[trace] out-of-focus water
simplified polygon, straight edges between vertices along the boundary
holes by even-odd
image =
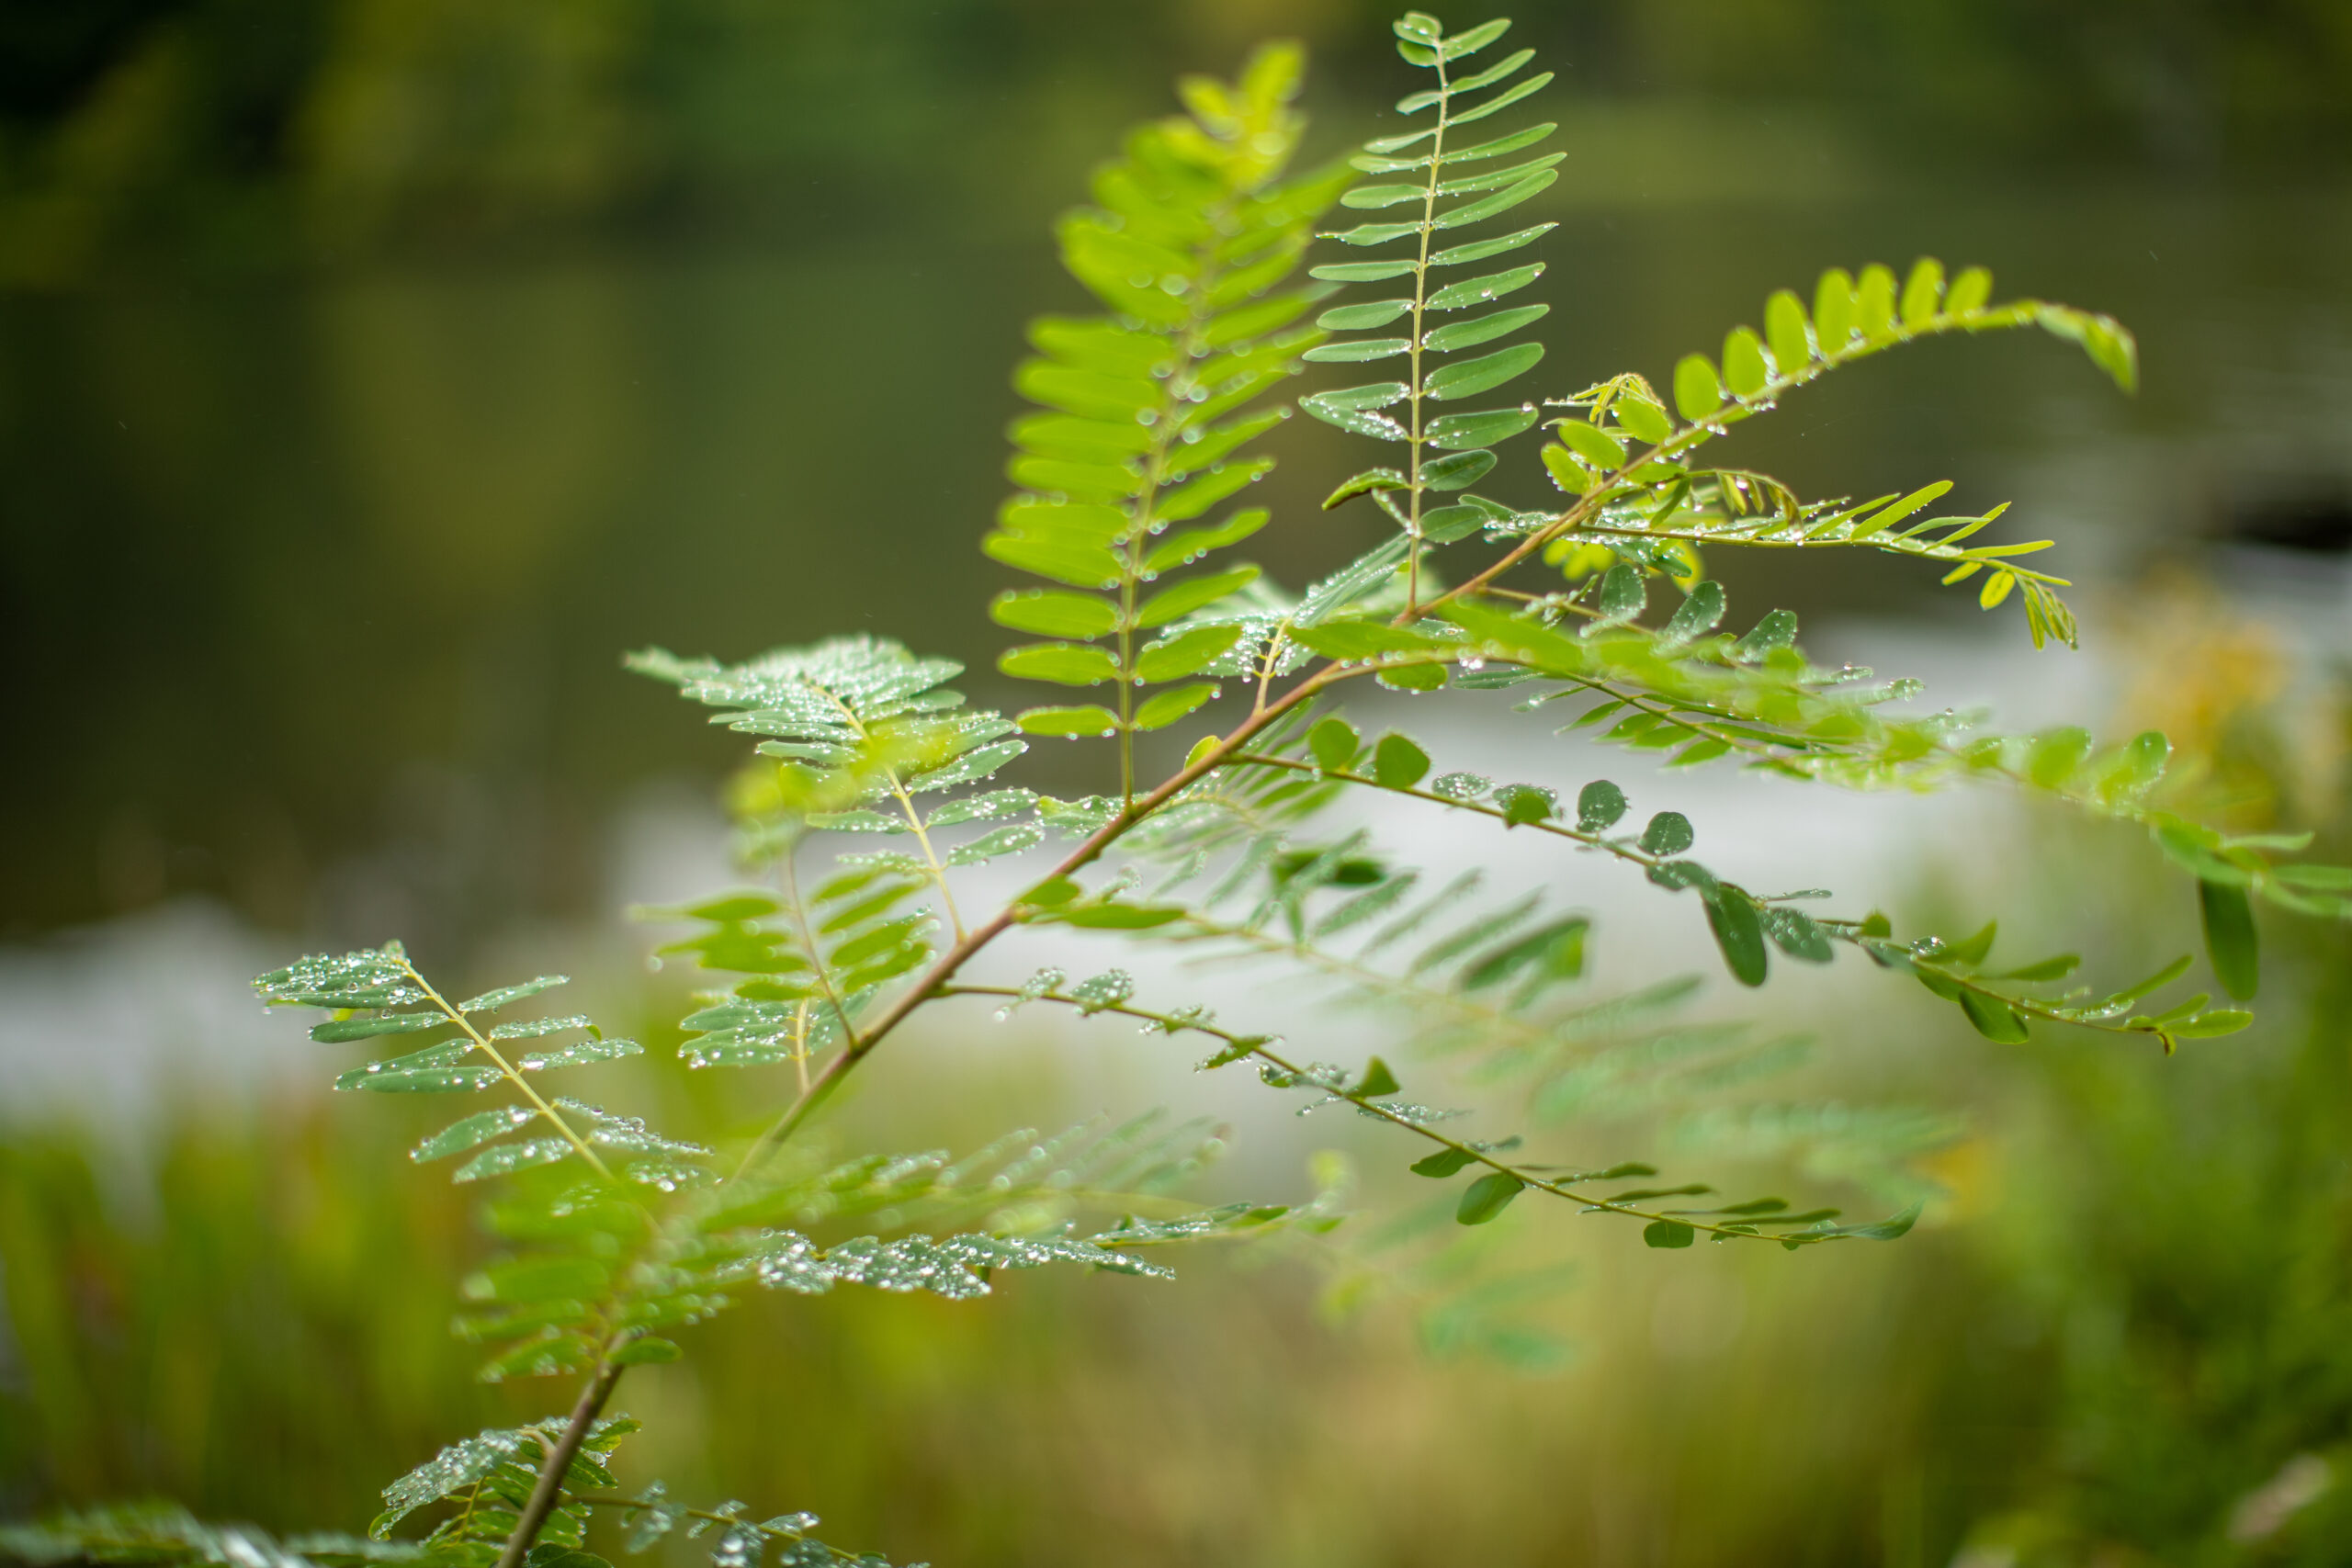
[[[998,500],[1009,368],[1026,314],[1075,303],[1042,245],[973,242],[757,253],[610,255],[491,268],[0,301],[0,447],[6,465],[6,727],[14,740],[0,824],[0,921],[20,937],[202,891],[271,926],[360,940],[394,929],[459,947],[511,921],[585,912],[602,883],[594,852],[616,805],[656,779],[709,775],[727,750],[616,662],[644,642],[731,655],[852,629],[888,632],[969,660],[983,696],[996,636],[982,609],[1002,573],[976,547]],[[1992,264],[2004,286],[2113,310],[2142,334],[2146,390],[2127,402],[2063,345],[2030,336],[1929,344],[1843,374],[1738,435],[1738,457],[1817,492],[1875,492],[1950,476],[1969,505],[2011,498],[2016,535],[2061,539],[2051,558],[2093,598],[2203,536],[2341,496],[2352,479],[2352,204],[2335,190],[2176,195],[2148,188],[1768,208],[1724,203],[1561,207],[1549,242],[1547,393],[1628,366],[1657,375],[1825,264],[1928,254]],[[1768,606],[1973,627],[1973,605],[1896,561],[1728,561],[1736,615]],[[1317,512],[1321,485],[1356,461],[1339,434],[1302,420],[1282,434],[1260,558],[1294,582],[1372,540],[1370,512]],[[1539,493],[1531,447],[1492,489]]]

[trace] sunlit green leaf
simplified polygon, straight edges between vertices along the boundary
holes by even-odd
[[[1677,366],[1674,380],[1674,394],[1678,410],[1686,420],[1697,421],[1713,413],[1724,402],[1724,394],[1714,367],[1705,356],[1694,354],[1685,356]]]

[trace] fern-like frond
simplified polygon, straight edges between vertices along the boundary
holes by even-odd
[[[2036,299],[1991,304],[1992,275],[1983,267],[1965,268],[1946,288],[1943,265],[1933,258],[1920,258],[1899,295],[1892,270],[1875,263],[1862,268],[1859,278],[1835,266],[1821,276],[1811,314],[1791,290],[1779,290],[1766,301],[1764,333],[1743,325],[1727,333],[1720,363],[1697,353],[1679,360],[1670,387],[1679,425],[1652,385],[1638,375],[1622,375],[1554,402],[1580,411],[1586,417],[1561,424],[1563,452],[1546,457],[1557,482],[1572,493],[1588,496],[1626,480],[1658,481],[1697,448],[1744,419],[1772,410],[1781,397],[1838,368],[1907,343],[1956,333],[1973,333],[2031,326],[2081,344],[2090,358],[2126,391],[2136,389],[2136,346],[2129,331],[2109,317]]]
[[[1586,568],[1589,552],[1606,551],[1684,580],[1697,576],[1699,544],[1792,547],[1860,544],[1947,563],[1949,584],[1985,572],[1979,603],[1990,610],[2018,589],[2036,648],[2053,637],[2074,646],[2075,623],[2056,592],[2065,581],[2019,566],[2015,558],[2046,547],[2047,541],[1960,549],[1959,542],[1999,515],[1933,519],[1894,531],[1951,487],[1945,484],[1855,507],[1803,507],[1778,483],[1747,472],[1692,468],[1690,455],[1739,421],[1772,409],[1781,396],[1845,365],[1917,339],[2034,325],[2079,344],[2127,392],[2136,388],[2136,347],[2129,332],[2109,317],[2035,299],[1992,305],[1990,272],[1972,266],[1947,284],[1941,262],[1922,257],[1899,292],[1891,270],[1873,263],[1857,277],[1838,267],[1823,274],[1811,314],[1792,292],[1781,289],[1766,302],[1764,333],[1742,325],[1727,334],[1720,363],[1695,353],[1679,361],[1671,384],[1678,424],[1657,390],[1639,374],[1620,375],[1552,404],[1579,411],[1553,423],[1559,439],[1542,453],[1555,485],[1579,501],[1558,517],[1516,525],[1541,538],[1554,562]],[[1951,531],[1928,540],[1927,531],[1948,523]],[[1714,505],[1690,505],[1704,491]]]
[[[1772,948],[1803,962],[1828,963],[1838,943],[1859,949],[1881,964],[1912,972],[1934,993],[1955,1003],[1977,1032],[2012,1043],[2025,1040],[2029,1018],[2156,1037],[2169,1054],[2179,1040],[2233,1033],[2251,1021],[2244,1010],[2211,1008],[2204,993],[2158,1011],[2143,1013],[2134,1003],[2186,973],[2187,958],[2136,986],[2095,1000],[2086,990],[2052,998],[2035,987],[2071,973],[2074,960],[2042,962],[2019,970],[1989,973],[1981,967],[1994,927],[1962,943],[1931,937],[1899,943],[1880,915],[1859,920],[1807,914],[1796,903],[1826,896],[1818,890],[1775,896],[1754,894],[1688,856],[1696,831],[1679,812],[1657,812],[1636,835],[1611,831],[1630,809],[1624,792],[1609,780],[1591,780],[1577,792],[1572,816],[1555,789],[1532,784],[1502,784],[1464,773],[1443,773],[1421,787],[1432,764],[1419,744],[1393,733],[1370,745],[1345,721],[1330,716],[1307,732],[1304,756],[1256,750],[1237,756],[1236,766],[1261,766],[1383,791],[1488,818],[1508,829],[1528,829],[1643,868],[1649,882],[1668,890],[1696,892],[1726,968],[1744,985],[1762,985]],[[2249,922],[2241,935],[2252,964]],[[2222,951],[2215,949],[2216,970],[2223,968]]]
[[[440,1036],[422,1047],[368,1063],[336,1077],[335,1089],[384,1093],[475,1093],[506,1087],[518,1099],[462,1118],[417,1146],[413,1157],[424,1162],[471,1154],[454,1174],[462,1183],[578,1158],[602,1181],[616,1178],[599,1150],[662,1156],[622,1162],[619,1178],[662,1187],[684,1179],[675,1156],[708,1151],[656,1138],[641,1126],[576,1100],[549,1100],[534,1081],[542,1074],[623,1059],[643,1053],[636,1042],[606,1036],[583,1014],[480,1025],[479,1019],[568,983],[563,976],[540,976],[453,1004],[424,978],[398,942],[335,956],[315,955],[256,978],[254,989],[268,1005],[316,1007],[333,1014],[310,1031],[314,1040],[332,1043],[419,1035]]]
[[[1535,148],[1556,128],[1548,123],[1464,141],[1464,129],[1525,100],[1553,80],[1550,72],[1521,75],[1534,51],[1523,49],[1474,71],[1457,65],[1501,39],[1510,23],[1498,19],[1448,37],[1436,18],[1415,11],[1396,23],[1399,51],[1408,62],[1431,72],[1434,85],[1399,101],[1399,113],[1432,117],[1427,129],[1369,141],[1351,163],[1373,175],[1408,177],[1356,186],[1340,198],[1351,209],[1405,210],[1404,220],[1370,221],[1324,236],[1352,247],[1408,246],[1411,254],[1391,259],[1319,265],[1312,276],[1333,283],[1397,283],[1401,291],[1387,299],[1334,307],[1318,316],[1317,326],[1345,335],[1306,352],[1309,361],[1353,364],[1401,359],[1405,378],[1323,392],[1301,400],[1304,410],[1346,431],[1403,445],[1402,467],[1375,467],[1343,482],[1324,503],[1329,508],[1357,495],[1372,495],[1405,532],[1406,603],[1419,603],[1422,540],[1460,538],[1456,517],[1434,520],[1424,513],[1429,494],[1463,491],[1495,468],[1493,446],[1532,426],[1539,413],[1534,403],[1431,416],[1427,405],[1482,396],[1530,372],[1544,355],[1541,343],[1500,343],[1545,316],[1550,306],[1522,300],[1495,310],[1485,308],[1540,277],[1544,264],[1532,262],[1433,288],[1438,274],[1520,250],[1555,226],[1548,222],[1483,239],[1457,239],[1540,194],[1555,181],[1562,152],[1497,161]]]
[[[945,684],[962,671],[956,660],[920,658],[892,640],[854,636],[802,649],[781,649],[738,665],[682,659],[657,649],[630,656],[629,667],[677,686],[686,697],[720,710],[712,721],[764,739],[756,750],[782,765],[738,790],[745,857],[754,863],[785,859],[805,828],[912,834],[921,854],[870,856],[869,868],[903,870],[930,879],[960,931],[945,868],[1028,848],[1044,836],[1034,825],[1016,821],[943,857],[932,831],[967,822],[1025,817],[1038,802],[1027,791],[1001,791],[923,807],[915,797],[982,783],[1028,749],[1011,721],[989,710],[964,710],[965,697]]]
[[[1203,519],[1271,468],[1272,458],[1238,456],[1286,412],[1250,407],[1290,375],[1319,333],[1297,323],[1323,290],[1280,288],[1299,262],[1313,221],[1352,177],[1343,166],[1282,181],[1305,122],[1294,107],[1302,61],[1295,47],[1261,49],[1231,86],[1197,77],[1183,84],[1190,115],[1137,129],[1123,159],[1097,174],[1094,208],[1069,215],[1057,231],[1065,266],[1114,311],[1109,318],[1039,320],[1030,335],[1040,355],[1016,371],[1018,389],[1047,411],[1016,422],[1010,475],[1020,486],[983,546],[994,558],[1057,585],[1001,594],[990,608],[1000,624],[1054,639],[1011,649],[999,662],[1005,673],[1070,687],[1114,686],[1116,702],[1031,709],[1019,721],[1030,734],[1119,736],[1124,795],[1134,793],[1130,735],[1175,724],[1214,696],[1216,685],[1199,679],[1230,652],[1238,633],[1227,626],[1163,629],[1255,579],[1257,568],[1238,565],[1147,592],[1147,585],[1257,531],[1267,513],[1253,509],[1161,539],[1166,528]],[[1138,704],[1137,686],[1167,687]]]
[[[1618,489],[1575,527],[1555,533],[1545,550],[1546,562],[1568,565],[1573,576],[1623,560],[1677,580],[1696,577],[1702,547],[1726,546],[1775,549],[1859,547],[1934,562],[1948,569],[1942,581],[1948,586],[1988,571],[1977,598],[1988,612],[2021,587],[2030,633],[2038,648],[2051,638],[2075,646],[2076,622],[2056,590],[2072,585],[2066,580],[2020,564],[2019,558],[2051,547],[2054,541],[1964,544],[2007,512],[2006,502],[1979,515],[1939,515],[1911,521],[1952,489],[1951,480],[1938,481],[1905,494],[1885,494],[1857,504],[1845,501],[1804,502],[1770,478],[1741,470],[1704,469],[1682,473],[1646,486]],[[1561,469],[1572,440],[1598,452],[1590,425],[1574,419],[1557,422],[1565,442],[1543,449],[1547,464]],[[1589,548],[1591,558],[1571,562],[1571,552]]]
[[[1241,1033],[1223,1028],[1202,1008],[1166,1012],[1133,1005],[1131,981],[1114,998],[1080,987],[1065,988],[1059,975],[1022,988],[956,986],[944,993],[1065,1005],[1086,1014],[1127,1017],[1165,1033],[1193,1032],[1217,1042],[1220,1049],[1201,1064],[1206,1069],[1251,1060],[1268,1087],[1307,1091],[1321,1097],[1309,1106],[1341,1102],[1436,1146],[1411,1168],[1421,1176],[1443,1180],[1473,1169],[1483,1171],[1461,1192],[1454,1217],[1465,1226],[1490,1223],[1523,1191],[1535,1190],[1576,1203],[1581,1212],[1615,1213],[1645,1222],[1645,1239],[1652,1247],[1686,1247],[1701,1232],[1716,1240],[1770,1238],[1788,1248],[1847,1239],[1894,1239],[1906,1233],[1917,1217],[1917,1206],[1877,1223],[1838,1224],[1836,1210],[1796,1213],[1781,1199],[1767,1198],[1704,1208],[1660,1207],[1657,1200],[1713,1195],[1713,1189],[1701,1182],[1664,1188],[1637,1186],[1602,1193],[1596,1185],[1655,1177],[1655,1168],[1637,1162],[1592,1170],[1524,1162],[1510,1156],[1521,1140],[1475,1142],[1455,1138],[1441,1127],[1464,1112],[1440,1110],[1408,1100],[1395,1073],[1376,1055],[1359,1072],[1332,1064],[1297,1061],[1271,1035]]]
[[[527,1427],[489,1429],[443,1448],[436,1456],[388,1485],[382,1493],[385,1507],[370,1525],[370,1538],[388,1542],[390,1531],[414,1512],[441,1503],[456,1505],[424,1543],[438,1559],[489,1561],[482,1549],[493,1549],[514,1526],[566,1422],[560,1416]],[[640,1428],[627,1417],[607,1417],[591,1426],[570,1461],[562,1480],[566,1488],[607,1490],[616,1484],[606,1461],[624,1438]],[[575,1505],[558,1508],[548,1518],[543,1536],[551,1545],[579,1549],[588,1518],[585,1508]]]

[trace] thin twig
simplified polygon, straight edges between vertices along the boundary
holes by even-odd
[[[1243,1052],[1276,1069],[1310,1084],[1340,1101],[1452,1151],[1464,1165],[1476,1164],[1535,1189],[1584,1206],[1588,1211],[1611,1213],[1652,1222],[1664,1222],[1717,1234],[1726,1239],[1757,1239],[1802,1245],[1833,1238],[1799,1233],[1768,1234],[1752,1227],[1775,1223],[1768,1213],[1720,1224],[1690,1213],[1650,1210],[1582,1192],[1532,1168],[1513,1166],[1476,1145],[1457,1140],[1374,1099],[1315,1079],[1305,1069],[1276,1052],[1268,1037],[1240,1034],[1209,1023],[1122,1004],[1101,1005],[1052,992],[1035,996],[1012,987],[957,986],[944,988],[939,995],[1008,998],[1069,1006],[1090,1013],[1107,1012],[1156,1024],[1170,1033],[1185,1029],[1224,1042],[1230,1050]]]
[[[625,1369],[607,1355],[582,1393],[566,1427],[548,1451],[529,1498],[502,1551],[496,1568],[518,1568],[562,1497],[562,1482],[595,1419],[602,1411]]]

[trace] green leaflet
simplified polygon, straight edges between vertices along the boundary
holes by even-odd
[[[443,1013],[437,1010],[408,1013],[388,1013],[327,1021],[312,1027],[310,1037],[322,1043],[337,1043],[449,1027],[452,1021]]]
[[[1595,602],[1596,617],[1589,625],[1589,631],[1627,623],[1638,617],[1646,605],[1646,583],[1639,569],[1621,563],[1612,567],[1603,575]]]
[[[1353,728],[1338,716],[1324,718],[1310,728],[1306,737],[1307,749],[1318,766],[1328,771],[1344,770],[1354,761],[1362,749],[1361,737]]]
[[[1628,807],[1626,797],[1618,786],[1607,780],[1598,780],[1586,784],[1579,794],[1577,801],[1577,818],[1580,829],[1589,832],[1603,831],[1622,818]]]
[[[597,1064],[642,1054],[643,1047],[632,1040],[616,1038],[597,1038],[572,1043],[552,1050],[526,1054],[515,1060],[514,1064],[519,1071],[535,1072]]]
[[[1677,409],[1686,420],[1700,421],[1715,412],[1724,401],[1724,395],[1714,367],[1703,355],[1689,355],[1677,364],[1673,385]]]
[[[1437,186],[1437,195],[1443,197],[1487,191],[1515,186],[1536,171],[1551,169],[1565,160],[1566,153],[1555,152],[1516,164],[1446,180]]]
[[[1764,935],[1757,907],[1745,896],[1716,886],[1702,890],[1709,924],[1728,969],[1741,984],[1750,987],[1761,986],[1767,977],[1768,961]]]
[[[1173,621],[1227,597],[1257,580],[1261,570],[1254,566],[1240,566],[1190,581],[1164,590],[1147,600],[1138,607],[1135,625],[1147,629]]]
[[[568,976],[542,976],[523,983],[498,988],[459,1003],[459,1011],[469,1014],[496,1010],[514,1002],[570,983]]]
[[[1120,679],[1121,670],[1114,654],[1102,649],[1069,643],[1051,643],[1015,648],[1000,656],[998,669],[1010,676],[1070,685],[1091,685]]]
[[[1413,1173],[1433,1179],[1452,1177],[1476,1161],[1476,1154],[1466,1149],[1445,1148],[1415,1162],[1409,1168]]]
[[[1534,423],[1538,412],[1531,406],[1478,412],[1443,415],[1429,423],[1425,434],[1430,445],[1443,450],[1485,447],[1523,432]]]
[[[1426,334],[1424,347],[1437,353],[1450,353],[1504,336],[1545,316],[1551,308],[1544,303],[1510,309],[1441,327]]]
[[[469,1059],[473,1049],[469,1042],[458,1041],[374,1063],[341,1075],[333,1083],[335,1089],[396,1093],[443,1093],[477,1091],[500,1081],[503,1076],[494,1066]]]
[[[1410,313],[1414,302],[1408,298],[1337,308],[1323,312],[1317,320],[1317,327],[1327,331],[1351,331],[1385,326],[1396,320]]]
[[[1329,510],[1355,496],[1386,490],[1409,489],[1410,479],[1396,468],[1383,467],[1365,470],[1342,482],[1322,503],[1323,510]]]
[[[2245,888],[2201,878],[2199,886],[2201,919],[2208,953],[2216,976],[2230,996],[2242,1000],[2254,998],[2259,987],[2258,938],[2249,901]]]
[[[1410,260],[1397,260],[1321,265],[1310,269],[1310,275],[1317,279],[1337,282],[1376,282],[1405,276],[1412,272],[1416,264]],[[1318,327],[1327,324],[1318,319]]]
[[[1561,441],[1594,468],[1604,470],[1616,468],[1626,461],[1626,450],[1623,443],[1593,424],[1580,420],[1558,421],[1556,426]]]
[[[1553,73],[1545,72],[1513,85],[1469,110],[1454,115],[1452,121],[1457,125],[1471,123],[1487,117],[1540,91],[1553,80]]]
[[[1477,450],[1453,453],[1426,462],[1422,469],[1423,486],[1430,491],[1444,491],[1461,490],[1476,481],[1495,467],[1497,459],[1491,451]]]
[[[412,1153],[411,1159],[423,1163],[447,1157],[502,1135],[530,1122],[536,1113],[523,1106],[510,1106],[468,1116],[424,1141]]]
[[[1263,527],[1271,515],[1263,509],[1250,509],[1235,513],[1223,523],[1211,527],[1175,533],[1154,547],[1145,557],[1142,569],[1147,578],[1193,562],[1211,551],[1239,542]]]
[[[1473,396],[1494,389],[1525,373],[1544,357],[1544,344],[1523,344],[1468,361],[1443,366],[1430,372],[1425,381],[1426,396],[1442,400]]]
[[[559,1137],[530,1140],[523,1143],[496,1145],[476,1156],[455,1172],[452,1180],[462,1183],[483,1179],[562,1160],[573,1153],[571,1144]]]
[[[1442,230],[1474,224],[1532,198],[1557,180],[1557,171],[1546,168],[1530,175],[1498,192],[1440,215],[1433,220],[1432,228]],[[1547,74],[1523,85],[1531,92],[1549,81]]]
[[[1375,749],[1374,776],[1383,788],[1409,789],[1426,776],[1430,765],[1430,758],[1419,746],[1404,736],[1392,733],[1383,737]]]
[[[1432,254],[1429,264],[1432,268],[1465,265],[1522,248],[1557,226],[1554,223],[1545,222],[1490,240],[1473,242],[1449,247]]]
[[[1151,684],[1204,672],[1225,657],[1240,639],[1246,628],[1237,623],[1196,627],[1145,647],[1136,660],[1136,678]]]
[[[1464,1191],[1457,1208],[1456,1221],[1463,1225],[1476,1225],[1487,1224],[1498,1217],[1526,1186],[1519,1177],[1501,1171],[1491,1171],[1472,1183]]]
[[[1019,716],[1018,722],[1023,732],[1035,735],[1059,737],[1100,737],[1114,733],[1119,728],[1118,715],[1100,706],[1089,705],[1048,707],[1027,710]]]
[[[2024,1043],[2030,1039],[2027,1022],[2017,1011],[1995,999],[1972,990],[1960,990],[1955,997],[1963,1014],[1979,1033],[1991,1040],[2005,1043]]]
[[[1688,818],[1679,812],[1666,811],[1656,814],[1649,821],[1639,840],[1639,847],[1647,853],[1657,856],[1675,856],[1686,852],[1694,843],[1695,833]],[[1618,809],[1623,810],[1623,795],[1618,795]]]
[[[1105,599],[1092,595],[1041,590],[1007,592],[990,603],[990,617],[1007,627],[1049,637],[1088,639],[1102,636],[1116,628],[1118,609]]]
[[[1448,311],[1490,301],[1525,287],[1543,275],[1544,264],[1532,263],[1500,273],[1453,284],[1429,297],[1427,309]]]

